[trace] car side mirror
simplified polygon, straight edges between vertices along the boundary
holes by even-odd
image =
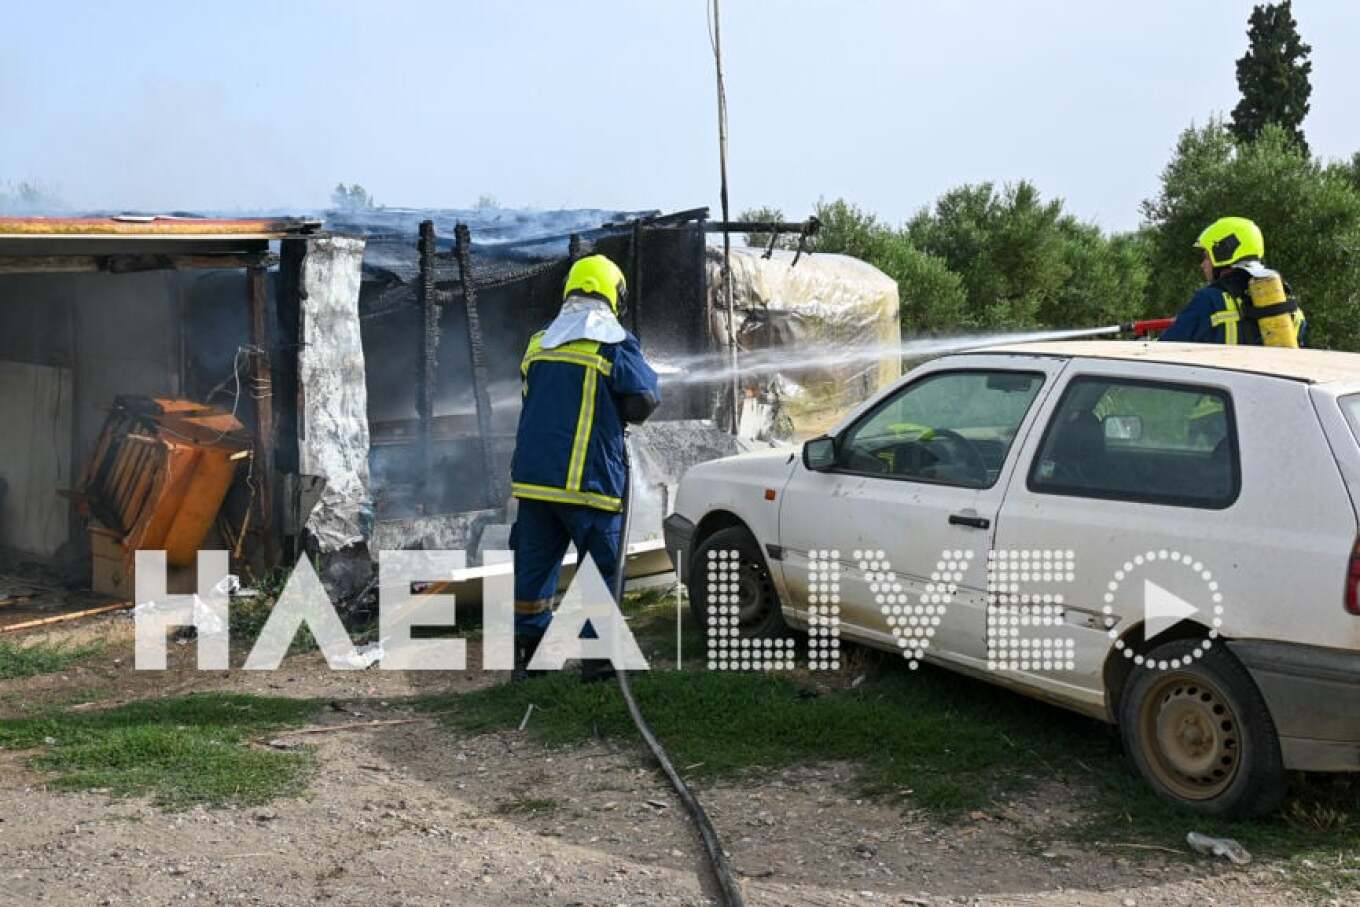
[[[802,457],[805,466],[812,471],[826,471],[837,465],[837,451],[835,438],[828,436],[824,436],[804,442]]]

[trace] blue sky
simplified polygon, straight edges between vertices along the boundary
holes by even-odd
[[[464,207],[485,193],[510,207],[676,208],[717,203],[716,112],[703,0],[578,0],[574,2],[273,2],[22,3],[9,6],[0,48],[0,182],[38,178],[72,206],[182,209],[323,206],[336,180],[362,182],[383,204]],[[800,217],[820,198],[845,197],[898,222],[953,185],[1029,178],[1079,216],[1108,228],[1132,228],[1181,128],[1231,110],[1237,99],[1233,62],[1243,53],[1250,2],[1150,0],[1134,3],[1023,2],[927,3],[908,0],[724,0],[724,52],[728,70],[733,210],[770,203]],[[1314,54],[1313,109],[1305,127],[1316,153],[1343,158],[1360,148],[1360,18],[1350,0],[1298,0],[1295,13]]]

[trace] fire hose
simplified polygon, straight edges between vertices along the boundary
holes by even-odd
[[[715,829],[699,801],[675,768],[668,755],[643,715],[632,690],[629,674],[626,670],[617,670],[616,674],[620,691],[636,728],[698,828],[704,849],[721,892],[721,903],[727,907],[742,907],[744,901]],[[632,474],[628,438],[625,431],[624,448],[625,482],[622,498],[622,520],[620,532],[619,553],[612,592],[618,607],[622,610],[627,548],[631,519]],[[1135,337],[1146,337],[1169,328],[1175,319],[1161,318],[1143,320],[1097,328],[1082,333],[1088,336],[1131,334]]]
[[[720,902],[727,907],[741,907],[744,903],[740,888],[732,872],[717,832],[699,801],[675,768],[668,755],[643,715],[632,690],[628,672],[621,669],[616,672],[619,688],[636,728],[698,828],[707,857],[720,889]],[[626,566],[627,543],[631,519],[631,461],[627,436],[625,432],[624,445],[625,483],[622,499],[622,522],[613,594],[621,614]]]
[[[1130,334],[1136,338],[1143,338],[1160,333],[1168,328],[1174,323],[1175,318],[1164,318],[1148,319],[1088,329],[1082,329],[1068,333],[1064,331],[1064,336],[1101,336],[1125,334]]]

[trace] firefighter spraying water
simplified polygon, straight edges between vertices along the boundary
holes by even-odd
[[[550,621],[562,560],[569,545],[592,558],[608,585],[620,568],[622,501],[627,480],[624,425],[645,421],[660,403],[657,376],[642,354],[638,339],[621,326],[617,317],[626,295],[626,280],[618,267],[602,254],[584,257],[573,264],[564,287],[561,311],[548,328],[533,335],[521,363],[523,400],[512,467],[512,492],[520,504],[511,536],[515,573],[515,677],[525,678],[529,662]],[[603,665],[583,664],[583,677],[607,675]]]

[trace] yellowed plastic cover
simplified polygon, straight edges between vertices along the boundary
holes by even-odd
[[[739,355],[764,363],[774,356],[777,368],[758,368],[742,375],[742,388],[748,400],[773,404],[770,432],[775,437],[809,438],[831,427],[843,414],[901,375],[899,301],[896,282],[872,265],[849,256],[833,254],[804,255],[793,266],[794,252],[777,250],[766,260],[761,249],[733,249],[732,269]],[[728,334],[721,251],[709,248],[708,281],[712,331],[716,343],[725,348]]]

